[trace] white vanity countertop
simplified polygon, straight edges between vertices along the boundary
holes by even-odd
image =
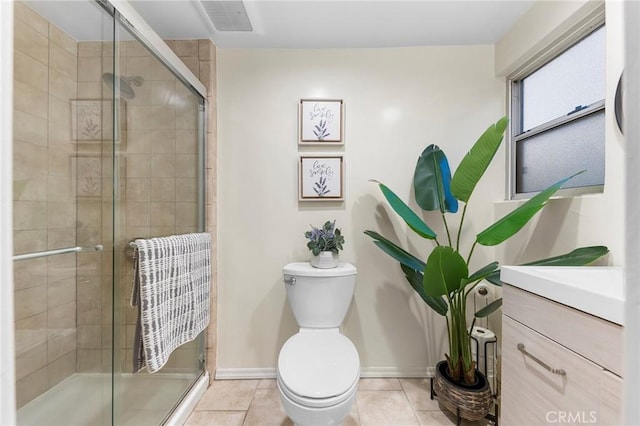
[[[502,266],[501,271],[501,280],[513,286],[585,312],[620,325],[624,323],[624,303],[625,299],[622,267],[609,267],[587,266],[582,267],[534,266]]]

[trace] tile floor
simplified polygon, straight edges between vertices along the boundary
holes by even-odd
[[[455,417],[440,410],[438,402],[430,399],[430,385],[428,379],[402,379],[390,378],[378,379],[361,379],[356,401],[349,416],[345,419],[344,426],[383,426],[420,425],[456,425]],[[187,421],[185,426],[211,426],[215,425],[244,426],[292,425],[282,407],[275,380],[223,380],[213,382]],[[461,424],[468,426],[476,426],[487,425],[486,421],[470,423],[465,421]]]

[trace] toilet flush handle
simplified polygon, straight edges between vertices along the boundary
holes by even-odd
[[[291,285],[295,285],[296,281],[296,278],[294,277],[288,277],[290,278],[285,278],[284,281],[287,284]]]

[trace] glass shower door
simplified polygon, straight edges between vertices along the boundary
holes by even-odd
[[[138,238],[150,238],[202,231],[203,203],[199,196],[203,179],[201,172],[203,157],[202,122],[199,118],[204,99],[183,83],[126,22],[121,22],[116,12],[117,62],[120,74],[116,80],[119,87],[115,93],[121,119],[120,124],[122,139],[114,143],[115,166],[114,173],[118,176],[114,207],[115,233],[114,267],[116,276],[114,317],[116,350],[114,368],[114,424],[140,426],[161,424],[204,370],[204,335],[177,348],[161,370],[152,374],[144,370],[136,372],[134,366],[134,340],[138,308],[131,306],[133,270],[132,251],[128,243]]]
[[[15,307],[18,425],[108,425],[112,424],[111,340],[110,309],[112,294],[102,291],[102,284],[112,279],[110,250],[113,232],[111,221],[104,220],[103,212],[112,209],[113,200],[108,188],[111,157],[105,154],[113,144],[114,133],[110,98],[104,95],[101,69],[113,67],[113,14],[94,1],[84,1],[45,3],[15,2],[14,147],[14,237]],[[70,9],[83,17],[81,27],[68,20]]]

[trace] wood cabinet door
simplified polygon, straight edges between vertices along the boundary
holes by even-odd
[[[501,423],[505,425],[587,424],[617,424],[606,417],[610,411],[601,408],[603,369],[596,364],[512,319],[503,315],[502,374],[502,392]],[[560,369],[564,374],[558,374]],[[570,323],[563,326],[570,327]],[[548,369],[557,370],[553,372]]]

